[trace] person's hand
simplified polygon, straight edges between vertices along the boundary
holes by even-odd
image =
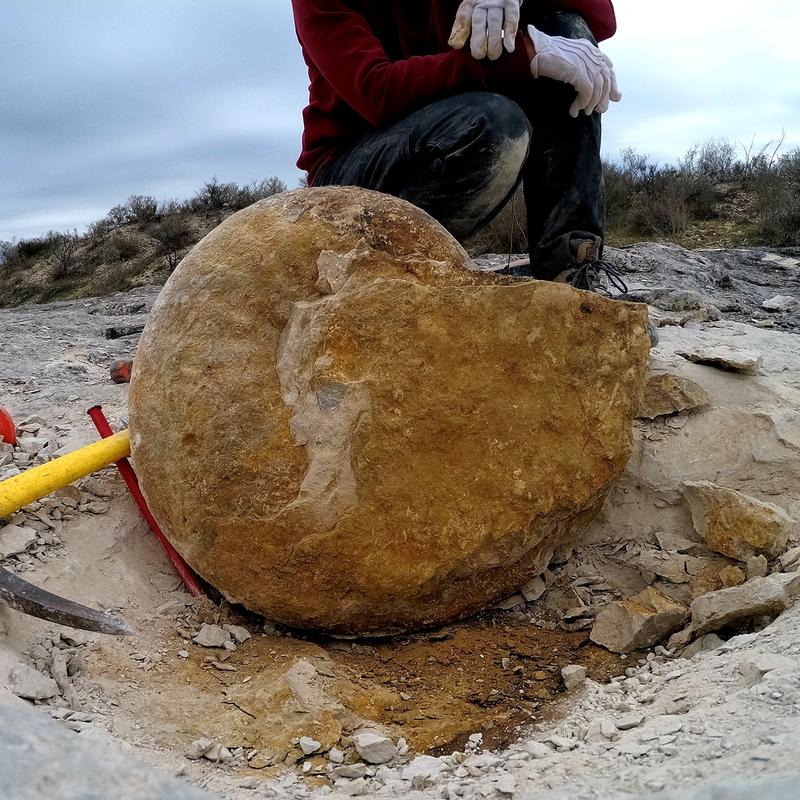
[[[530,65],[534,78],[545,77],[569,84],[575,88],[577,96],[570,109],[571,116],[577,118],[582,110],[589,116],[596,111],[602,114],[608,110],[610,102],[619,102],[622,97],[618,87],[612,61],[591,42],[584,39],[571,39],[558,36],[549,36],[531,25],[527,28],[536,53]]]
[[[450,46],[457,49],[463,48],[469,37],[472,56],[476,59],[482,59],[488,56],[489,60],[496,60],[502,55],[503,45],[508,52],[513,52],[520,19],[520,8],[522,0],[463,0],[458,9],[454,25],[451,32],[449,42]]]

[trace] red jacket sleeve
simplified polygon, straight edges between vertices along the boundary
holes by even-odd
[[[294,15],[298,37],[309,57],[325,79],[342,99],[373,127],[384,127],[435,100],[458,92],[485,89],[491,85],[497,69],[488,70],[471,57],[468,50],[452,50],[439,54],[412,57],[395,61],[389,60],[382,45],[363,16],[340,0],[294,0]]]
[[[573,11],[581,15],[589,26],[598,42],[611,38],[616,33],[617,27],[615,12],[612,0],[558,0],[558,7],[567,11]]]

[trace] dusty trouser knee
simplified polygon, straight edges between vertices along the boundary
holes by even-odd
[[[531,128],[527,116],[517,103],[503,96],[487,92],[471,92],[457,95],[429,104],[387,129],[369,134],[320,170],[314,185],[355,185],[398,196],[425,210],[440,222],[457,238],[463,240],[484,225],[500,210],[519,184],[531,143]]]
[[[443,224],[455,237],[463,240],[486,224],[501,210],[520,182],[523,168],[530,149],[531,129],[527,116],[517,104],[505,97],[489,93],[468,93],[451,98],[434,105],[438,120],[427,132],[426,140],[421,146],[421,168],[398,195],[422,207]]]

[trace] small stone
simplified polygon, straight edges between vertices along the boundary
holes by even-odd
[[[571,751],[577,747],[578,743],[575,739],[573,739],[558,735],[552,735],[547,739],[560,751]]]
[[[525,604],[525,598],[520,594],[515,594],[510,597],[496,604],[493,608],[500,610],[511,610]]]
[[[684,483],[684,494],[689,504],[695,529],[703,538],[710,549],[741,561],[745,561],[752,556],[759,555],[774,558],[781,554],[796,523],[783,509],[776,505],[763,502],[734,490],[725,488],[706,481]]]
[[[623,731],[635,728],[642,724],[645,718],[642,714],[636,712],[632,712],[622,716],[615,721],[616,728]]]
[[[180,650],[177,652],[177,656],[182,659],[188,659],[190,655],[189,651],[185,650]]]
[[[330,774],[335,777],[351,780],[361,778],[366,774],[367,766],[361,762],[357,764],[341,765],[334,768]]]
[[[638,419],[654,419],[658,417],[671,415],[700,408],[709,403],[709,396],[701,386],[693,381],[680,375],[670,374],[651,375],[645,387],[643,398],[638,414]]]
[[[10,679],[12,691],[18,696],[30,700],[46,700],[59,695],[58,686],[54,680],[47,677],[32,667],[21,663],[10,672]]]
[[[626,755],[630,755],[634,757],[640,757],[649,753],[652,748],[648,745],[633,743],[635,742],[626,741],[617,746],[617,751],[622,754]]]
[[[753,556],[748,559],[746,565],[746,579],[751,580],[757,577],[766,577],[769,572],[768,561],[766,557],[762,555]]]
[[[795,297],[788,295],[777,295],[761,303],[761,307],[765,310],[773,312],[787,312],[792,310],[798,305],[799,301]]]
[[[743,584],[746,579],[746,575],[744,571],[736,566],[730,565],[723,568],[719,571],[719,576],[720,580],[725,587],[737,586]]]
[[[361,778],[351,781],[335,781],[334,788],[337,794],[348,796],[361,796],[367,793],[369,789],[369,784],[365,778]]]
[[[525,746],[528,753],[535,759],[542,759],[551,757],[553,754],[553,750],[542,742],[534,741],[528,741]]]
[[[696,598],[691,605],[692,627],[695,635],[716,631],[735,623],[764,616],[775,616],[785,610],[800,594],[800,573],[776,573],[763,578],[755,578],[742,585],[711,592]]]
[[[299,739],[298,744],[304,755],[307,756],[317,752],[321,747],[321,743],[308,736],[304,736]]]
[[[526,602],[531,603],[541,598],[544,594],[547,588],[544,579],[540,576],[539,576],[525,584],[520,591]]]
[[[231,634],[218,625],[204,623],[197,635],[193,638],[193,642],[198,645],[205,647],[213,647],[224,648],[226,644],[231,643]]]
[[[639,741],[653,741],[657,739],[663,744],[668,742],[663,741],[664,737],[672,736],[682,730],[683,726],[682,720],[677,715],[662,715],[649,720],[647,724],[639,736]]]
[[[569,665],[561,669],[561,674],[566,690],[570,691],[581,686],[585,683],[587,676],[587,670],[584,666],[578,665]]]
[[[239,670],[236,666],[222,662],[213,660],[208,663],[214,668],[220,671],[236,672]]]
[[[781,568],[785,572],[794,571],[800,564],[800,547],[796,547],[787,551],[779,557]]]
[[[616,735],[617,727],[611,720],[605,718],[600,721],[600,732],[603,737],[608,740],[614,739]]]
[[[411,781],[413,789],[422,789],[427,784],[435,780],[446,768],[446,764],[438,758],[426,755],[421,755],[414,758],[402,771],[402,779]]]
[[[206,738],[200,738],[200,739],[193,741],[187,748],[184,753],[186,758],[192,760],[199,760],[212,748],[214,744],[213,740]]]
[[[388,762],[397,756],[397,749],[395,745],[389,737],[371,732],[366,731],[353,735],[353,743],[360,757],[365,761],[372,764],[383,764]]]
[[[99,501],[92,501],[85,506],[85,510],[90,513],[96,515],[100,515],[107,514],[109,510],[109,504],[105,502]]]
[[[232,760],[233,758],[232,754],[228,748],[218,743],[213,743],[211,747],[203,755],[204,759],[217,763],[224,763]]]
[[[592,641],[616,653],[625,653],[652,646],[659,642],[684,625],[688,617],[687,608],[675,602],[651,587],[648,587],[638,594],[625,600],[612,602],[601,609],[596,618],[590,636]]]
[[[225,631],[229,632],[237,644],[240,644],[249,639],[252,638],[252,634],[243,626],[231,625],[222,626]]]
[[[0,560],[25,552],[30,547],[37,542],[37,532],[33,528],[20,526],[11,524],[0,529]]]
[[[327,755],[328,759],[331,763],[338,764],[342,764],[344,761],[344,751],[334,747],[329,750]]]
[[[725,370],[748,373],[754,372],[761,366],[762,358],[760,353],[749,350],[742,350],[727,346],[720,345],[718,346],[699,346],[687,351],[677,351],[677,355],[681,356],[692,362],[714,367]]]
[[[505,773],[501,775],[496,781],[495,786],[498,792],[503,795],[512,795],[516,792],[517,786],[517,780],[513,775]]]
[[[754,659],[748,659],[744,660],[737,665],[739,672],[752,684],[758,683],[768,673],[774,671],[782,671],[792,674],[796,672],[798,668],[798,661],[790,657],[777,654],[764,654]]]
[[[20,451],[29,455],[34,456],[47,446],[48,440],[43,438],[31,437],[27,437],[25,438],[20,438],[17,443],[17,446]]]

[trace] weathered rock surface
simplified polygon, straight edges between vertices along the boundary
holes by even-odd
[[[757,617],[777,615],[789,607],[800,594],[800,574],[792,573],[777,573],[764,578],[755,578],[742,585],[709,593],[695,599],[690,606],[693,635],[700,635]]]
[[[700,385],[682,376],[668,373],[650,375],[645,386],[642,402],[637,417],[647,419],[653,419],[699,408],[708,404],[709,399],[708,395]]]
[[[648,355],[645,307],[611,301],[550,283],[522,282],[471,272],[462,247],[424,213],[396,199],[359,190],[316,189],[278,196],[235,215],[202,241],[175,271],[154,306],[137,355],[130,395],[132,447],[142,486],[153,511],[189,563],[232,600],[286,624],[344,632],[388,632],[448,621],[505,598],[544,569],[556,545],[580,533],[597,511],[630,455],[630,425],[637,408]]]
[[[36,531],[31,528],[12,524],[4,527],[0,530],[0,559],[4,559],[10,556],[24,552],[32,545],[36,542]]]
[[[698,347],[687,350],[681,351],[678,354],[692,362],[737,372],[749,373],[754,372],[762,365],[762,355],[755,351],[726,346],[716,346],[714,347]]]
[[[209,794],[145,765],[110,740],[99,740],[67,731],[64,727],[24,706],[0,701],[0,797],[9,800],[40,800],[45,797],[54,800],[75,800],[79,798],[114,798],[118,800],[212,800],[219,796]]]
[[[774,504],[763,502],[734,490],[722,487],[707,481],[685,483],[685,494],[690,506],[695,529],[703,538],[709,548],[725,555],[745,562],[753,556],[764,555],[770,558],[775,558],[784,552],[790,534],[797,523],[782,509]]]
[[[353,743],[358,754],[367,762],[373,764],[383,764],[388,762],[397,756],[397,748],[389,737],[368,731],[358,733],[353,736]]]
[[[684,624],[688,617],[688,611],[686,607],[672,601],[652,587],[648,587],[643,591],[631,598],[610,603],[599,612],[590,635],[591,640],[614,652],[625,653],[653,645],[665,638]]]
[[[57,696],[59,692],[56,682],[27,664],[21,664],[11,671],[11,686],[14,693],[20,697],[32,700],[45,700]]]

